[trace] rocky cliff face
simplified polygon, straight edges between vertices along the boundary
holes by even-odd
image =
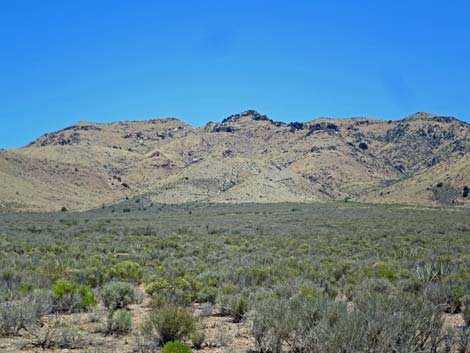
[[[91,208],[118,201],[124,198],[144,194],[153,201],[166,203],[201,202],[257,202],[316,201],[346,199],[370,202],[390,202],[432,205],[445,204],[466,204],[468,199],[463,194],[463,187],[470,184],[470,163],[467,153],[470,149],[470,125],[454,118],[418,113],[401,120],[389,121],[365,118],[339,119],[318,119],[307,122],[278,122],[253,110],[227,117],[220,123],[210,123],[200,128],[194,128],[174,118],[101,124],[82,122],[60,131],[44,135],[24,148],[0,152],[0,182],[6,186],[0,192],[0,209],[53,210],[62,208]]]

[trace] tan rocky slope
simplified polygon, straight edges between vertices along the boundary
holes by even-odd
[[[81,122],[63,130],[43,136],[24,148],[0,151],[0,208],[43,211],[56,210],[63,207],[81,209],[96,207],[143,194],[156,203],[211,202],[274,202],[334,200],[347,198],[367,202],[391,202],[433,205],[444,204],[466,204],[469,197],[463,197],[463,187],[470,184],[470,159],[466,154],[470,149],[470,125],[453,118],[420,113],[395,121],[362,118],[346,119],[318,119],[305,123],[278,123],[252,110],[226,118],[222,123],[209,123],[203,127],[194,128],[174,118],[101,124]]]

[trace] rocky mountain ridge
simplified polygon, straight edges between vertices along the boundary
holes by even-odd
[[[97,207],[140,195],[144,196],[156,203],[213,202],[282,202],[344,200],[367,202],[418,204],[425,205],[467,205],[469,196],[464,196],[464,187],[470,184],[470,125],[455,118],[418,113],[400,120],[385,120],[365,118],[336,119],[322,118],[306,122],[278,122],[253,110],[249,110],[197,128],[174,118],[155,119],[143,121],[128,121],[105,124],[81,122],[62,130],[44,135],[23,148],[0,151],[0,182],[6,186],[0,192],[0,209],[44,211],[62,209],[83,209]]]

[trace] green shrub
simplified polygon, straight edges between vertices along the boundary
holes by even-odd
[[[150,306],[154,309],[159,309],[169,304],[168,300],[166,296],[162,294],[155,294],[151,297]]]
[[[161,293],[166,291],[170,288],[169,282],[165,279],[159,279],[152,282],[148,285],[145,288],[145,292],[150,295]]]
[[[186,339],[196,330],[196,320],[190,311],[186,308],[174,306],[166,306],[156,312],[151,313],[147,319],[145,325],[148,331],[156,333],[158,335],[158,339],[160,343],[164,344],[171,341]]]
[[[143,275],[143,270],[139,264],[131,261],[124,261],[118,263],[111,268],[110,272],[110,276],[115,280],[124,281],[128,281],[136,283],[140,283]]]
[[[88,264],[88,262],[85,266],[79,269],[70,270],[69,273],[73,282],[90,286],[94,288],[101,286],[105,283],[107,279],[106,266],[103,264],[94,264],[96,263]]]
[[[214,304],[216,300],[218,293],[219,292],[217,288],[209,286],[204,286],[197,294],[196,300],[200,302],[206,302]]]
[[[171,282],[165,278],[156,280],[150,283],[145,289],[146,293],[152,295],[156,295],[162,298],[165,297],[165,301],[172,304],[185,306],[196,300],[199,296],[200,291],[203,289],[203,283],[191,277],[188,275],[177,277]]]
[[[375,276],[384,278],[390,280],[392,280],[396,278],[398,274],[397,273],[392,267],[389,263],[383,262],[377,262],[373,265],[372,269]]]
[[[379,277],[380,278],[373,278],[366,280],[362,283],[363,290],[367,292],[380,293],[385,294],[389,294],[393,292],[395,288],[391,282],[388,279]]]
[[[163,346],[162,351],[162,353],[191,353],[191,348],[187,345],[178,341],[170,341],[172,342],[168,342]]]
[[[131,315],[127,310],[123,309],[119,309],[111,314],[109,319],[108,328],[108,333],[118,334],[116,335],[126,334],[130,332],[132,327],[132,319]]]
[[[123,282],[109,282],[102,288],[101,292],[101,296],[103,304],[107,309],[113,311],[119,309],[123,309],[130,305],[138,302],[140,298],[138,293],[134,286],[129,283]]]
[[[78,285],[62,279],[56,282],[52,289],[52,297],[55,311],[71,313],[79,311],[88,310],[96,304],[95,297],[93,291],[90,287],[83,285]]]
[[[401,280],[399,284],[400,287],[404,292],[418,294],[422,292],[423,288],[423,283],[416,278],[409,278],[407,279]]]

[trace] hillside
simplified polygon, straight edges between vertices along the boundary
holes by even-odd
[[[365,118],[339,119],[318,119],[303,123],[286,123],[276,122],[255,111],[249,111],[226,118],[220,123],[211,122],[202,127],[195,128],[176,119],[171,118],[101,124],[82,122],[60,131],[44,135],[23,148],[0,151],[0,209],[45,211],[62,209],[83,209],[97,207],[141,195],[156,203],[213,202],[300,202],[350,199],[363,202],[402,203],[429,205],[463,205],[469,203],[470,197],[463,197],[463,187],[470,184],[470,125],[454,118],[418,113],[401,120],[388,121]]]

